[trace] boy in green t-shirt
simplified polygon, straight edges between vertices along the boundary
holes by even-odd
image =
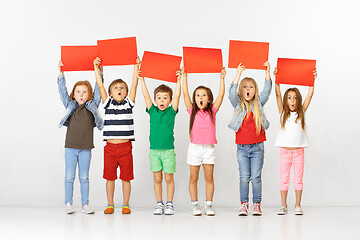
[[[154,91],[154,99],[156,106],[153,103],[146,86],[144,78],[139,76],[142,91],[146,105],[146,111],[150,116],[150,134],[149,138],[150,142],[150,150],[149,154],[150,162],[150,169],[153,173],[154,179],[154,190],[157,202],[154,212],[154,215],[174,215],[173,199],[175,187],[173,174],[176,170],[176,157],[174,149],[174,129],[175,117],[178,112],[179,101],[181,93],[181,86],[180,82],[181,76],[180,70],[176,72],[177,80],[176,87],[173,100],[172,97],[173,93],[171,88],[163,84],[157,87]],[[167,202],[164,206],[162,199],[162,182],[163,176],[162,171],[164,174],[167,191]],[[171,100],[173,105],[170,106]]]

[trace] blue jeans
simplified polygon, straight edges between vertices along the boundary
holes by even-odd
[[[76,173],[76,166],[79,165],[79,176],[81,196],[81,201],[83,206],[88,204],[89,200],[89,172],[91,157],[91,149],[79,149],[65,148],[65,204],[69,203],[72,204],[73,202],[73,185]]]
[[[253,192],[253,203],[260,203],[262,199],[262,183],[261,176],[264,159],[264,142],[252,144],[237,144],[237,160],[239,165],[240,185],[240,198],[241,202],[249,202],[249,183],[251,180]]]

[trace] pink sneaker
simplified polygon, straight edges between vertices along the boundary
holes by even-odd
[[[253,213],[252,211],[253,216],[261,216],[262,214],[260,203],[254,203],[253,208]]]
[[[248,202],[243,202],[241,205],[241,207],[238,214],[240,216],[248,216],[248,209],[249,205]]]

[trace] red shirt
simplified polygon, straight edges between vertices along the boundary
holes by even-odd
[[[239,129],[236,133],[236,144],[252,144],[259,143],[265,141],[266,141],[266,137],[265,132],[263,127],[261,125],[261,130],[259,135],[256,134],[256,127],[252,112],[251,111],[250,115],[245,116],[245,117],[240,128]]]

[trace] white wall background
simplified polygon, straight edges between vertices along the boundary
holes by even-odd
[[[98,39],[137,36],[139,56],[146,50],[182,56],[182,46],[214,47],[223,49],[224,66],[227,66],[229,40],[270,41],[270,62],[273,70],[278,57],[317,59],[318,73],[314,97],[307,114],[308,135],[312,145],[306,151],[303,206],[359,206],[359,179],[360,161],[358,152],[360,131],[358,110],[355,104],[358,99],[360,39],[358,31],[359,16],[355,1],[296,1],[292,0],[256,1],[215,1],[211,0],[195,1],[144,1],[68,1],[29,1],[21,0],[2,3],[0,18],[1,37],[0,42],[1,94],[0,183],[0,206],[63,206],[64,192],[64,143],[66,128],[57,128],[58,122],[65,112],[58,95],[56,82],[61,45],[95,45]],[[220,206],[239,206],[238,175],[234,134],[227,126],[232,116],[233,111],[227,93],[217,118],[217,162],[215,166],[215,205]],[[131,206],[153,206],[155,200],[148,157],[149,143],[149,120],[139,85],[135,108],[136,140],[134,148],[135,179],[132,183]],[[279,206],[279,150],[274,146],[278,125],[278,118],[274,90],[265,108],[266,114],[271,124],[265,145],[265,163],[263,171],[263,206]],[[188,182],[189,171],[185,158],[189,141],[187,132],[189,118],[182,99],[176,121],[175,131],[177,162],[175,204],[183,207],[189,205]],[[101,133],[96,128],[90,176],[90,201],[92,206],[106,206],[105,181],[102,177],[104,144],[101,139]],[[189,74],[189,88],[191,92],[197,85],[206,84],[218,95],[219,74]],[[104,67],[106,86],[115,78],[119,77],[131,82],[133,66]],[[65,72],[69,90],[77,80],[89,79],[94,84],[94,72]],[[264,71],[246,70],[242,76],[251,76],[258,80],[259,87],[263,87]],[[227,69],[226,90],[235,76],[236,69]],[[121,185],[118,180],[115,199],[118,206],[122,201]],[[76,178],[75,189],[75,206],[80,204],[79,183]],[[204,201],[204,182],[201,178],[199,182],[199,200]],[[161,81],[148,80],[148,89],[152,91]],[[303,97],[307,94],[307,87],[300,87]],[[293,192],[289,196],[289,205],[294,201]]]

